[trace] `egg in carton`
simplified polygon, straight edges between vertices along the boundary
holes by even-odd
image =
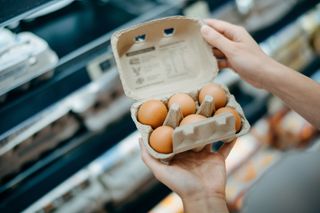
[[[237,132],[235,128],[235,118],[231,113],[227,112],[217,115],[211,116],[215,110],[214,103],[214,97],[207,95],[200,105],[198,101],[199,90],[205,85],[211,82],[216,76],[218,72],[217,61],[213,56],[211,47],[208,44],[201,36],[200,29],[203,24],[200,20],[188,18],[181,16],[175,16],[154,20],[116,32],[112,37],[111,42],[114,55],[122,84],[126,95],[138,101],[131,106],[131,115],[134,122],[142,136],[144,145],[152,156],[164,162],[168,162],[176,154],[190,150],[200,151],[205,145],[220,141],[229,142],[235,138],[247,133],[251,127],[245,117],[241,107],[230,93],[227,87],[220,85],[226,93],[227,99],[227,105],[235,109],[241,117],[242,128]],[[173,103],[170,107],[163,125],[174,127],[173,135],[172,152],[166,154],[157,152],[150,146],[149,141],[150,135],[154,129],[151,126],[140,123],[137,118],[137,114],[140,106],[148,100],[159,100],[167,105],[169,98],[178,93],[185,93],[192,97],[196,104],[196,113],[209,117],[204,120],[182,126],[178,126],[183,117],[179,105]]]

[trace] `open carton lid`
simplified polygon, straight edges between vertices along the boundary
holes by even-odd
[[[198,88],[211,81],[218,74],[218,69],[216,60],[213,56],[211,47],[202,37],[200,31],[202,24],[200,20],[188,18],[181,16],[175,16],[155,20],[128,28],[114,33],[111,39],[112,48],[120,76],[124,91],[127,96],[137,100],[146,99],[162,95],[175,93]]]

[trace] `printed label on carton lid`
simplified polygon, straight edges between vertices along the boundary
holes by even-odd
[[[216,75],[218,70],[216,61],[212,54],[211,48],[203,39],[200,33],[201,24],[198,20],[181,17],[170,17],[156,20],[115,33],[112,37],[112,47],[120,76],[126,95],[135,99],[141,99],[182,91],[200,86],[212,80]]]

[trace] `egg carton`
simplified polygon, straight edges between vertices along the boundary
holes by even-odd
[[[58,62],[58,57],[55,52],[51,50],[47,42],[41,38],[30,32],[23,32],[16,35],[11,33],[10,31],[6,31],[0,30],[0,38],[0,101],[5,101],[7,94],[13,90],[27,90],[33,84],[51,78],[54,73],[54,69]],[[1,46],[4,42],[6,45]]]
[[[199,122],[181,126],[177,126],[183,117],[178,105],[173,104],[170,108],[164,124],[174,128],[173,139],[173,152],[168,154],[159,153],[150,147],[149,142],[150,135],[153,130],[150,126],[142,124],[137,120],[137,112],[141,104],[150,99],[160,100],[166,104],[171,96],[177,93],[184,93],[188,94],[193,98],[197,105],[197,114],[208,116],[214,111],[214,98],[207,96],[201,105],[199,105],[197,99],[199,91],[202,87],[212,81],[216,76],[218,72],[217,61],[213,56],[211,47],[208,44],[201,36],[200,29],[203,24],[200,20],[188,18],[181,16],[175,16],[155,20],[116,32],[112,37],[111,42],[114,55],[120,76],[121,81],[126,95],[138,101],[131,106],[131,115],[133,120],[143,139],[144,144],[150,154],[154,157],[167,163],[176,154],[190,150],[200,151],[205,145],[220,141],[229,142],[235,138],[248,132],[250,127],[241,107],[230,93],[227,87],[221,85],[227,94],[228,100],[227,106],[231,106],[238,112],[241,117],[242,127],[240,131],[236,133],[235,126],[235,119],[231,113],[224,113],[211,117]]]
[[[211,96],[207,96],[200,106],[197,100],[198,94],[201,88],[195,91],[188,92],[184,92],[192,97],[196,103],[197,107],[196,113],[208,117],[205,120],[181,126],[179,126],[180,121],[184,118],[180,110],[179,105],[175,104],[171,105],[163,125],[174,127],[173,140],[173,152],[168,154],[157,153],[149,144],[149,139],[153,130],[151,126],[140,123],[137,119],[138,108],[145,102],[143,101],[134,103],[131,108],[131,116],[141,135],[144,143],[149,153],[154,157],[158,159],[164,159],[169,160],[176,154],[190,150],[199,151],[205,146],[212,143],[222,141],[227,143],[232,141],[236,138],[247,133],[250,128],[250,125],[246,119],[241,106],[236,101],[233,95],[230,94],[226,87],[223,87],[226,92],[228,99],[226,106],[228,106],[236,109],[241,118],[242,127],[240,131],[236,133],[235,126],[235,121],[234,117],[231,113],[227,112],[218,115],[210,116],[215,112],[214,104],[214,100]],[[157,99],[167,104],[171,95]]]
[[[79,123],[74,116],[69,113],[65,114],[64,110],[58,110],[53,113],[51,109],[50,115],[46,114],[46,117],[39,120],[32,125],[16,135],[13,136],[4,146],[0,147],[0,182],[5,180],[22,170],[25,165],[35,163],[36,160],[41,158],[41,155],[51,150],[52,150],[65,140],[73,136],[80,127]]]

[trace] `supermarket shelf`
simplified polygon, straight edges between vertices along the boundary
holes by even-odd
[[[98,1],[91,1],[86,0],[82,1],[75,1],[63,8],[59,10],[36,19],[29,21],[21,21],[19,25],[15,30],[20,32],[29,31],[44,39],[57,54],[61,58],[105,34],[135,18],[137,18],[137,15],[125,10],[114,3],[116,1],[109,1],[105,3],[98,3]],[[147,2],[154,2],[153,7],[147,9],[154,10],[155,6],[160,6],[154,1],[147,0]]]
[[[3,0],[1,1],[0,16],[0,27],[5,26],[15,21],[18,21],[26,17],[43,8],[45,8],[53,4],[54,3],[58,2],[58,0],[49,0],[51,1],[45,0],[19,0],[19,4],[15,4],[10,0]]]
[[[0,122],[0,135],[22,123],[27,119],[73,92],[87,84],[91,81],[86,68],[87,64],[96,57],[105,53],[108,51],[110,37],[114,31],[120,28],[127,27],[154,18],[176,14],[178,11],[177,5],[171,4],[159,6],[155,9],[144,14],[122,26],[111,31],[105,35],[67,55],[60,59],[60,61],[56,69],[56,73],[53,78],[36,88],[30,89],[27,94],[21,96],[7,102],[0,106],[0,116],[5,122]]]
[[[21,131],[26,132],[28,128],[31,129],[36,126],[36,130],[30,130],[27,132],[34,131],[39,131],[37,128],[41,129],[49,124],[52,124],[52,120],[61,115],[70,114],[76,118],[78,124],[82,127],[78,133],[65,141],[59,142],[59,146],[46,151],[45,155],[41,154],[36,162],[29,162],[27,169],[24,165],[19,171],[19,174],[9,174],[12,176],[2,179],[0,187],[0,198],[4,192],[9,190],[17,185],[23,185],[23,182],[38,172],[64,155],[69,155],[72,150],[86,142],[99,131],[105,130],[105,127],[112,125],[115,121],[119,119],[123,122],[128,121],[120,118],[129,112],[129,107],[132,102],[121,93],[116,93],[116,96],[112,95],[120,86],[117,77],[117,73],[115,68],[108,73],[104,74],[98,81],[94,81],[72,95],[67,97],[61,101],[52,106],[33,117],[29,122],[30,124],[25,126]],[[111,97],[113,100],[107,99],[108,101],[112,101],[107,108],[100,110],[94,106],[101,96],[105,98]],[[91,112],[92,107],[96,110],[95,113],[91,114],[90,119],[94,118],[99,128],[93,128],[88,122],[87,112]],[[19,137],[19,131],[15,137],[3,138],[0,140],[5,144],[10,141],[11,144],[15,138]],[[102,139],[99,143],[105,143]],[[125,125],[125,123],[121,123],[118,125]],[[21,136],[23,138],[29,136]],[[113,144],[117,144],[116,140]],[[45,139],[43,143],[47,142]],[[109,116],[104,115],[109,114]]]
[[[131,209],[135,209],[138,212],[146,212],[154,206],[161,199],[171,191],[168,188],[161,184],[151,175],[151,171],[144,165],[140,157],[139,147],[137,142],[140,132],[135,131],[119,143],[111,148],[85,167],[60,184],[44,196],[39,199],[25,210],[26,213],[36,212],[42,209],[46,209],[46,207],[52,205],[52,210],[56,210],[62,212],[66,211],[77,212],[85,206],[85,212],[97,211],[96,210],[104,207],[109,212],[130,212]],[[88,188],[84,191],[79,191],[75,194],[71,192],[79,185],[79,182],[87,182]],[[111,180],[109,176],[114,177],[123,174],[118,180]],[[132,177],[131,181],[127,183],[126,176]],[[89,205],[95,199],[96,206]],[[141,187],[142,181],[138,179],[143,178],[143,184]],[[60,200],[59,205],[54,201]],[[118,196],[114,195],[116,189]],[[67,194],[74,194],[69,196],[64,196]]]
[[[259,14],[266,16],[267,12],[270,16],[274,15],[272,10],[275,10],[274,14],[275,13],[279,12],[275,5],[276,1],[271,1],[267,7],[267,3],[260,3],[263,1],[257,1],[257,5],[261,4],[266,8],[261,7],[261,8],[254,12],[254,11],[246,17],[239,15],[235,1],[231,1],[226,4],[215,12],[214,10],[211,14],[212,17],[225,20],[241,25],[246,26],[252,35],[258,43],[265,41],[269,37],[280,30],[285,26],[296,20],[300,16],[309,10],[315,7],[320,1],[318,0],[299,0],[297,1],[290,1],[282,4],[293,4],[291,8],[289,6],[286,10],[285,6],[283,9],[284,14],[277,14],[274,20],[271,21],[267,20],[261,20],[262,23],[258,22],[258,20],[253,20],[252,16],[253,18]],[[258,23],[253,24],[257,21]],[[269,10],[268,13],[266,10]],[[258,6],[255,7],[259,8]]]
[[[48,153],[43,157],[37,160],[38,161],[34,164],[30,165],[31,166],[20,170],[18,175],[11,179],[7,182],[3,182],[0,186],[0,200],[2,196],[2,195],[6,193],[6,191],[7,191],[26,180],[39,171],[47,166],[51,164],[60,157],[69,152],[73,149],[85,142],[88,137],[88,133],[83,127],[75,133],[73,137],[62,142],[60,143],[62,144],[57,147],[55,147],[54,151]]]
[[[107,52],[107,48],[109,47],[109,40],[113,31],[119,28],[116,28],[107,34],[61,58],[60,62],[56,69],[56,74],[52,79],[45,83],[29,90],[28,93],[8,101],[0,106],[0,117],[7,122],[0,123],[0,134],[3,134],[21,123],[43,109],[60,100],[67,95],[80,88],[91,81],[89,76],[85,67],[91,60],[100,55]],[[264,40],[282,27],[293,21],[307,10],[313,7],[320,1],[318,0],[310,0],[308,3],[300,2],[282,19],[271,27],[270,27],[252,34],[258,41]],[[179,5],[169,4],[162,5],[159,5],[156,9],[152,10],[120,27],[121,28],[141,22],[157,17],[172,15],[179,13]],[[59,53],[63,55],[65,53],[61,52]],[[38,33],[42,33],[38,29]]]
[[[79,137],[77,143],[81,143],[81,145],[67,153],[62,157],[47,166],[28,178],[23,183],[19,183],[19,187],[14,186],[0,195],[1,202],[0,207],[0,212],[20,212],[29,205],[34,202],[48,192],[82,168],[94,160],[96,157],[101,155],[136,129],[129,114],[128,114],[108,127],[103,131],[97,134],[89,133],[84,134]],[[19,205],[15,205],[17,201],[19,201]]]
[[[299,0],[295,6],[282,18],[278,21],[274,23],[270,26],[252,33],[252,35],[255,39],[257,42],[261,42],[265,40],[271,35],[272,35],[280,30],[285,26],[294,21],[307,11],[315,7],[320,1],[320,0],[310,0],[306,1],[302,0]]]
[[[42,105],[43,102],[50,102],[45,104],[51,105],[64,98],[74,91],[91,82],[86,69],[87,62],[92,60],[106,52],[108,40],[112,33],[108,34],[83,47],[61,59],[57,70],[58,74],[54,78],[34,92],[29,93],[21,99],[16,104],[21,113],[29,113],[31,117],[39,111],[43,111],[42,107],[46,109],[47,105]],[[89,146],[100,144],[105,144],[104,136],[102,139],[90,132],[85,130],[70,139],[48,156],[40,160],[35,164],[26,170],[21,171],[21,173],[8,182],[4,183],[0,188],[1,193],[0,198],[11,198],[16,201],[15,196],[21,192],[23,197],[27,195],[22,192],[27,187],[32,180],[37,181],[40,177],[39,173],[47,174],[48,170],[52,164],[57,165],[60,160],[62,155],[76,157],[81,157],[76,155],[74,150],[81,150],[85,153]],[[141,22],[147,19],[152,19],[155,14],[159,16],[176,12],[175,7],[166,5],[157,9],[156,14],[155,12],[146,14],[126,25],[130,25]],[[125,128],[133,127],[127,124],[132,120],[121,119],[119,125],[127,125],[119,135],[126,136],[129,132],[125,132]],[[74,168],[73,172],[90,162],[92,158],[86,161],[78,167],[74,167],[75,162],[71,161],[69,167]],[[26,115],[26,122],[19,123],[11,132],[24,126],[31,120]],[[113,142],[108,145],[112,146],[121,140],[113,135],[105,138],[112,138]],[[23,109],[21,104],[38,107],[40,104],[40,108],[36,109],[32,107],[28,107]],[[16,114],[15,109],[11,109],[13,114],[8,116],[11,120]],[[100,154],[95,152],[85,157],[94,157]],[[102,152],[109,148],[109,146],[104,149],[98,149]],[[4,206],[0,208],[5,208],[11,204],[6,205],[4,201]],[[54,175],[58,175],[62,172],[58,171]],[[41,181],[49,181],[51,180],[45,179]],[[51,100],[53,96],[56,100]],[[112,130],[109,134],[114,134]],[[61,173],[68,174],[66,171]],[[61,183],[57,180],[56,184]],[[26,203],[31,204],[27,200]],[[48,190],[50,189],[50,182]],[[65,165],[65,163],[60,165]]]
[[[152,208],[158,204],[158,202],[165,198],[166,196],[172,192],[171,190],[161,183],[159,181],[152,189],[142,195],[141,195],[139,199],[132,202],[130,202],[117,209],[113,209],[109,206],[106,207],[114,211],[111,212],[118,213],[124,213],[131,212],[133,208],[136,212],[147,212],[151,210]]]

